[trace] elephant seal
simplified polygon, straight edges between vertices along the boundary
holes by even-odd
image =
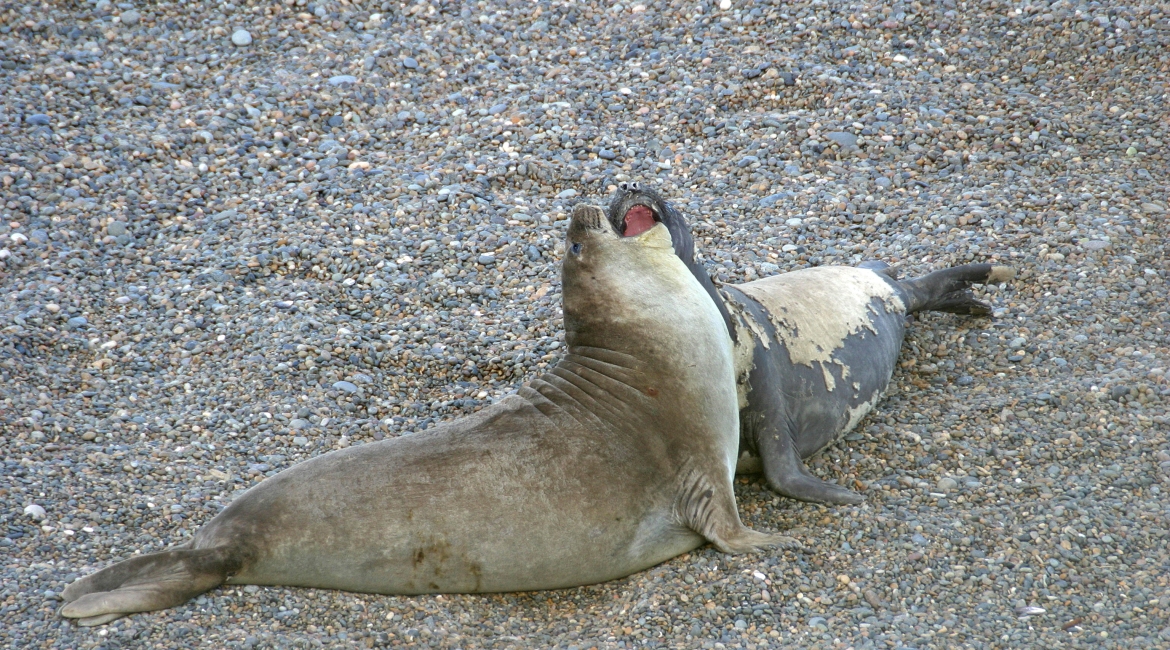
[[[652,566],[710,541],[724,552],[739,553],[770,545],[796,545],[790,538],[748,530],[739,519],[732,487],[739,440],[737,396],[729,335],[714,304],[674,252],[666,226],[656,226],[633,238],[621,238],[600,208],[581,205],[572,214],[562,272],[567,354],[553,370],[473,416],[420,433],[335,451],[297,465],[261,482],[229,505],[179,548],[128,559],[68,585],[60,613],[85,625],[102,624],[129,613],[170,608],[221,584],[289,585],[388,594],[503,592],[561,588],[612,580]]]
[[[858,503],[862,498],[855,492],[812,476],[803,462],[840,438],[868,414],[887,388],[905,333],[906,315],[925,310],[977,315],[991,314],[989,306],[975,299],[969,288],[974,283],[999,283],[1015,277],[1011,267],[971,264],[944,269],[916,279],[898,280],[887,265],[874,261],[858,267],[828,266],[803,269],[717,290],[702,265],[694,261],[694,246],[685,218],[658,194],[635,183],[621,183],[606,212],[614,228],[626,236],[635,236],[662,223],[669,229],[676,253],[717,305],[733,338],[741,423],[741,472],[762,470],[770,487],[777,493],[797,500],[825,503]]]

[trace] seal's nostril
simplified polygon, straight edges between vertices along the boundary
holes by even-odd
[[[630,182],[628,185],[629,189],[633,191],[639,191],[640,189],[640,183],[635,181],[634,182]]]

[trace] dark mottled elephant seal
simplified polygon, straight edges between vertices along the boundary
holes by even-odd
[[[552,371],[474,416],[421,433],[332,452],[283,471],[249,490],[209,522],[184,547],[129,559],[68,585],[60,613],[85,625],[101,624],[128,613],[168,608],[221,584],[273,584],[399,594],[517,591],[569,587],[620,578],[710,542],[725,552],[736,553],[792,540],[751,531],[740,522],[732,489],[739,439],[738,411],[731,341],[714,303],[675,254],[666,226],[653,227],[635,238],[621,238],[598,207],[578,206],[572,215],[562,270],[567,355]]]
[[[1009,267],[975,264],[953,267],[910,280],[897,280],[885,264],[871,263],[862,267],[826,266],[786,273],[739,285],[716,288],[701,265],[694,260],[694,246],[685,218],[660,196],[633,183],[621,184],[606,213],[616,230],[633,237],[661,222],[670,230],[676,253],[716,303],[734,339],[736,373],[740,396],[741,450],[747,458],[740,471],[752,471],[756,453],[770,487],[780,494],[799,500],[829,503],[857,503],[860,495],[812,476],[802,462],[841,437],[861,420],[881,397],[890,380],[905,332],[906,315],[924,310],[981,315],[990,314],[989,306],[975,299],[968,288],[974,283],[995,283],[1011,279],[1015,273]]]

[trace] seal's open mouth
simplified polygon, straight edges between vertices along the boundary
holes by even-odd
[[[655,223],[659,221],[658,215],[650,208],[644,205],[636,205],[628,209],[623,219],[622,226],[622,235],[625,237],[632,237],[637,236],[647,231],[653,227]]]

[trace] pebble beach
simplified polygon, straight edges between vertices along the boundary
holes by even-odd
[[[1170,648],[1170,262],[1170,11],[1164,3],[798,0],[782,2],[388,2],[348,0],[199,3],[85,1],[0,4],[0,621],[0,647],[11,648],[867,648]],[[827,507],[777,498],[757,475],[736,479],[738,509],[749,527],[795,536],[806,548],[729,557],[708,546],[619,581],[553,592],[402,597],[254,586],[215,589],[182,606],[83,629],[55,615],[70,581],[134,554],[181,544],[241,492],[282,469],[331,450],[414,432],[479,410],[556,364],[563,350],[559,274],[568,214],[576,202],[604,203],[622,180],[654,187],[690,219],[700,257],[717,283],[737,283],[811,266],[884,260],[906,278],[969,261],[1013,265],[1015,281],[977,289],[995,310],[989,319],[927,313],[914,318],[888,395],[857,428],[810,463],[813,472],[862,493],[862,505]]]

